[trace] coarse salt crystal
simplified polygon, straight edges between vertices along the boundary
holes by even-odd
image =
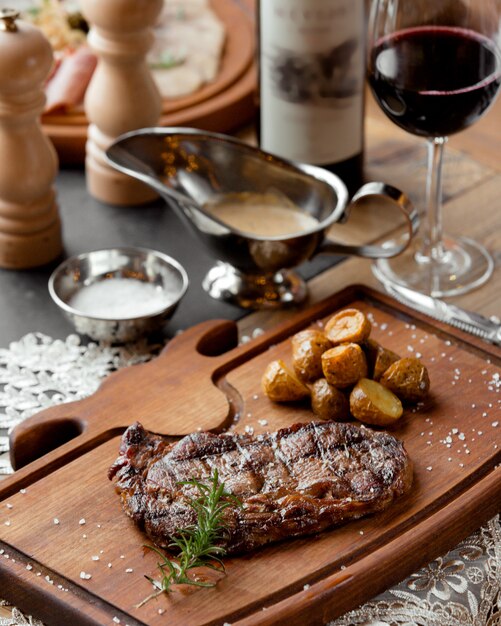
[[[84,580],[88,580],[91,579],[92,576],[84,571],[81,571],[79,577]]]
[[[79,521],[79,525],[85,525],[86,523],[86,522],[85,518],[81,518]]]
[[[28,491],[24,488],[21,488],[19,491],[19,493],[24,494],[28,493],[26,492]]]
[[[432,471],[433,467],[432,469],[432,466],[428,466],[426,469],[428,470],[426,471]]]
[[[133,572],[133,568],[128,568],[124,571],[127,573],[131,573]]]
[[[265,419],[262,419],[258,420],[258,422],[261,426],[265,426],[268,425],[268,421]]]
[[[93,561],[99,561],[100,559],[100,557],[96,555],[95,555],[91,557]]]
[[[493,423],[492,421],[492,427],[496,427],[494,428],[498,427],[499,423],[498,421],[494,421]]]
[[[54,518],[53,521],[54,525],[59,525],[60,523],[59,519],[58,518]]]
[[[27,564],[26,566],[26,570],[30,571],[34,568],[33,567],[31,564]]]
[[[310,589],[310,585],[309,584],[306,584],[303,586],[303,590],[307,590]]]
[[[113,618],[113,622],[118,624],[120,623],[120,619],[118,617],[114,616]]]
[[[69,304],[83,313],[104,319],[129,319],[160,312],[174,302],[176,295],[175,291],[163,291],[161,287],[152,283],[132,278],[109,278],[105,279],[85,286],[70,298]]]
[[[10,503],[6,503],[6,508],[11,509],[13,508],[13,505]]]

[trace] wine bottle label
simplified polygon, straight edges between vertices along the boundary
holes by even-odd
[[[361,152],[363,143],[364,17],[364,0],[260,0],[260,49],[261,147],[265,150],[293,160],[322,165],[343,161]]]

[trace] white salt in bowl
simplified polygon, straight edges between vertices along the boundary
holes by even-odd
[[[141,337],[161,330],[174,311],[187,290],[189,281],[186,271],[176,260],[163,253],[143,248],[121,247],[90,252],[69,258],[56,268],[50,277],[48,286],[51,297],[79,333],[96,340],[120,343],[133,341]]]

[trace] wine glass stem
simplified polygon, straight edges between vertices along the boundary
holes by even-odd
[[[423,237],[423,246],[418,256],[418,261],[422,262],[435,263],[445,262],[447,254],[443,244],[442,231],[442,167],[444,147],[447,141],[447,137],[436,137],[428,139],[428,158],[426,188],[426,207],[425,230]]]

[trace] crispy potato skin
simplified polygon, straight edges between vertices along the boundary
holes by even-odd
[[[308,398],[314,415],[325,420],[342,421],[355,418],[364,423],[379,426],[390,426],[404,414],[402,405],[420,402],[429,394],[430,380],[426,367],[419,359],[412,357],[403,358],[371,337],[371,323],[362,311],[352,308],[340,310],[329,318],[322,329],[321,325],[312,326],[293,335],[290,340],[292,350],[291,361],[277,360],[269,363],[261,379],[263,391],[272,402],[296,402]]]
[[[335,387],[329,384],[325,378],[320,378],[314,382],[311,388],[311,405],[314,414],[324,420],[344,421],[350,419],[349,402],[344,393]]]
[[[345,309],[335,314],[326,322],[324,330],[325,334],[331,342],[335,345],[343,343],[359,343],[364,341],[369,337],[371,330],[371,324],[363,312],[356,309]]]
[[[369,375],[378,382],[383,374],[390,365],[400,359],[400,356],[394,352],[382,346],[376,341],[370,337],[364,342],[363,347],[364,351],[367,357],[369,371]]]
[[[380,426],[384,426],[392,424],[398,420],[402,415],[403,409],[402,405],[398,397],[385,387],[376,381],[364,378],[355,385],[350,394],[350,411],[353,416],[363,423]]]
[[[428,394],[430,386],[430,380],[426,366],[418,359],[414,357],[405,357],[395,362],[388,367],[380,379],[381,384],[390,390],[404,402],[417,402],[423,400]]]
[[[291,340],[292,352],[292,362],[295,373],[303,382],[312,382],[319,378],[323,375],[321,357],[324,352],[332,347],[332,344],[322,331],[314,329],[307,329],[294,335]]]
[[[340,388],[348,387],[355,384],[360,378],[367,377],[368,371],[366,358],[364,353],[359,345],[355,343],[349,343],[336,346],[328,350],[322,354],[322,367],[324,376],[331,385]]]
[[[263,375],[261,382],[264,393],[273,401],[278,402],[285,402],[301,400],[310,394],[309,388],[297,378],[292,370],[290,370],[282,360],[277,360],[269,363]]]

